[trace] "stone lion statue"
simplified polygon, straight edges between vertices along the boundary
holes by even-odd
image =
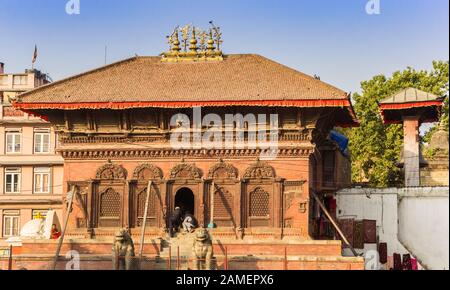
[[[210,235],[206,229],[198,230],[194,240],[193,246],[194,270],[214,270],[214,258],[212,242]]]
[[[131,237],[126,229],[122,229],[116,234],[112,249],[113,270],[135,270],[135,250],[133,241]]]

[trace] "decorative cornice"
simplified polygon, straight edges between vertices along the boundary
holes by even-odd
[[[167,149],[155,150],[143,150],[121,149],[110,149],[74,150],[64,149],[59,151],[65,160],[82,159],[94,160],[117,159],[155,159],[178,158],[186,157],[193,158],[214,158],[221,157],[225,158],[240,157],[258,157],[266,151],[259,149],[213,149],[209,150],[205,149],[179,150],[171,150]],[[314,147],[307,148],[294,148],[278,149],[276,156],[281,157],[309,157],[314,151]]]

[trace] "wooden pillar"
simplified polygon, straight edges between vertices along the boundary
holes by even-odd
[[[160,226],[161,227],[165,229],[167,228],[167,213],[168,209],[167,202],[167,193],[168,187],[167,189],[168,184],[166,180],[163,180],[161,184],[160,185],[162,205],[161,211],[162,217],[161,215]]]
[[[89,183],[88,188],[87,206],[88,216],[89,214],[88,228],[92,230],[92,229],[96,227],[96,200],[95,196],[96,186],[95,181],[91,180]]]
[[[168,218],[170,209],[169,209],[171,202],[171,192],[170,190],[171,182],[167,180],[164,180],[164,184],[163,201],[163,213],[165,214],[165,218],[164,222],[165,224],[165,228],[167,227],[168,223]]]
[[[236,193],[234,205],[234,215],[236,226],[236,228],[242,228],[242,208],[241,210],[242,204],[242,180],[238,180],[235,187],[236,189],[235,191]]]
[[[206,224],[205,225],[206,213],[205,199],[206,193],[206,184],[204,179],[203,178],[200,184],[199,197],[197,198],[201,199],[199,201],[200,206],[199,207],[199,223],[201,228],[205,228]]]
[[[282,226],[283,205],[282,194],[282,180],[280,179],[275,179],[274,182],[274,187],[273,191],[274,195],[273,199],[274,203],[273,209],[274,209],[273,213],[274,217],[274,225],[272,225],[276,228],[281,228]]]
[[[122,223],[123,227],[128,228],[130,227],[130,202],[131,192],[130,192],[132,188],[131,183],[130,181],[125,181],[125,186],[123,199],[122,218]]]

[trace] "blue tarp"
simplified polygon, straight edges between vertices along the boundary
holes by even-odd
[[[330,139],[336,142],[339,147],[341,152],[345,155],[347,156],[348,154],[348,149],[349,139],[344,135],[336,131],[332,130],[330,134]]]

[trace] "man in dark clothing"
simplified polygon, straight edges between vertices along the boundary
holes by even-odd
[[[170,237],[173,237],[175,232],[178,232],[178,230],[182,221],[182,213],[180,207],[176,207],[174,211],[171,215],[169,219],[169,229]]]

